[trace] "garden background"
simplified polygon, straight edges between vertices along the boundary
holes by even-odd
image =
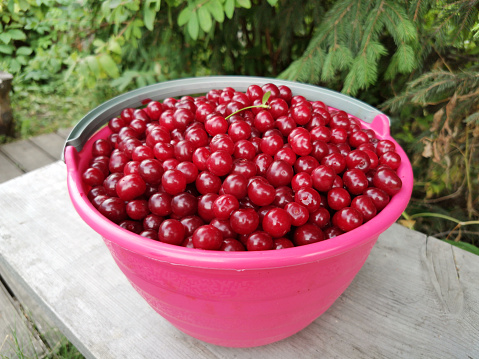
[[[243,75],[275,77],[323,86],[358,98],[378,108],[390,116],[393,136],[406,151],[413,165],[415,180],[413,196],[407,209],[399,220],[403,225],[450,242],[479,255],[479,156],[479,1],[389,0],[292,1],[280,0],[101,0],[0,0],[0,69],[14,75],[11,97],[15,126],[14,137],[0,136],[0,143],[53,131],[61,127],[73,126],[91,109],[108,99],[126,91],[158,82],[187,77],[215,75]]]

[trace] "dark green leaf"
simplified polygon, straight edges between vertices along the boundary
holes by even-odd
[[[224,5],[225,13],[228,18],[231,19],[233,16],[235,8],[235,0],[226,0],[225,4]]]
[[[11,29],[7,31],[9,32],[8,33],[12,39],[17,40],[24,40],[26,39],[26,35],[25,34],[22,30],[16,29]]]
[[[9,44],[9,43],[11,39],[11,37],[9,33],[5,32],[1,33],[0,34],[0,40],[3,41],[4,44]]]
[[[4,53],[5,54],[9,54],[9,55],[13,53],[14,47],[10,45],[8,45],[0,44],[0,52]]]
[[[203,6],[198,9],[197,15],[198,14],[199,23],[201,27],[201,28],[205,33],[209,32],[212,26],[212,21],[211,16],[208,10],[207,10],[205,6]]]
[[[193,40],[197,40],[199,32],[199,24],[197,14],[198,13],[194,12],[191,15],[191,17],[188,23],[188,32]]]
[[[189,22],[191,18],[192,12],[190,7],[186,7],[188,8],[184,8],[180,13],[177,21],[179,26],[183,26]]]
[[[156,15],[156,11],[151,9],[145,4],[144,9],[143,19],[145,27],[149,30],[152,31],[154,27],[154,23]]]
[[[211,14],[217,22],[223,23],[224,19],[224,12],[223,7],[220,1],[218,0],[210,0],[206,5],[208,8]]]
[[[99,58],[99,62],[101,66],[102,69],[112,78],[116,78],[119,76],[119,72],[118,68],[116,64],[110,56],[105,54],[106,55],[101,55]]]
[[[458,241],[458,242],[451,240],[443,240],[446,242],[452,245],[467,251],[477,255],[479,255],[479,248],[469,243],[465,242]]]
[[[278,0],[267,0],[267,1],[271,6],[275,6],[277,4]]]
[[[16,51],[16,55],[19,56],[28,56],[32,54],[33,50],[29,47],[21,46],[23,47],[19,47]]]
[[[236,0],[237,6],[238,4],[240,8],[241,7],[249,9],[251,8],[251,1],[249,0]]]

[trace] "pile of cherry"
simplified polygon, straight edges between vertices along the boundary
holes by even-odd
[[[375,217],[401,188],[402,183],[396,172],[401,162],[392,141],[378,139],[373,131],[362,127],[359,120],[343,111],[330,109],[322,101],[310,101],[299,95],[294,96],[289,88],[269,83],[263,86],[251,85],[245,93],[229,88],[211,91],[200,97],[167,98],[163,102],[145,101],[146,106],[140,109],[126,108],[108,123],[111,133],[107,139],[98,139],[93,143],[91,165],[83,174],[83,180],[88,189],[88,198],[101,214],[122,227],[139,235],[166,243],[193,248],[228,251],[280,249],[322,241],[352,230]]]

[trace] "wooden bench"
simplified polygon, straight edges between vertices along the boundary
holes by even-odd
[[[479,257],[438,240],[395,224],[381,236],[364,266],[351,285],[329,310],[304,330],[285,340],[263,347],[240,349],[220,347],[201,342],[180,332],[150,308],[131,286],[114,262],[101,238],[81,220],[71,205],[66,188],[66,167],[61,161],[0,184],[0,273],[24,307],[28,307],[35,322],[47,329],[58,329],[88,358],[295,358],[479,358]]]

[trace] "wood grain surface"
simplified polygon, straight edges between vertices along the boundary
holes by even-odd
[[[237,349],[220,347],[201,342],[182,333],[153,311],[131,286],[114,262],[101,238],[82,221],[71,205],[66,188],[66,167],[62,162],[57,162],[0,185],[0,270],[8,272],[7,278],[23,288],[53,322],[87,358],[297,358],[479,358],[479,257],[433,238],[395,224],[382,234],[365,264],[351,285],[329,310],[304,330],[285,340],[258,348]]]

